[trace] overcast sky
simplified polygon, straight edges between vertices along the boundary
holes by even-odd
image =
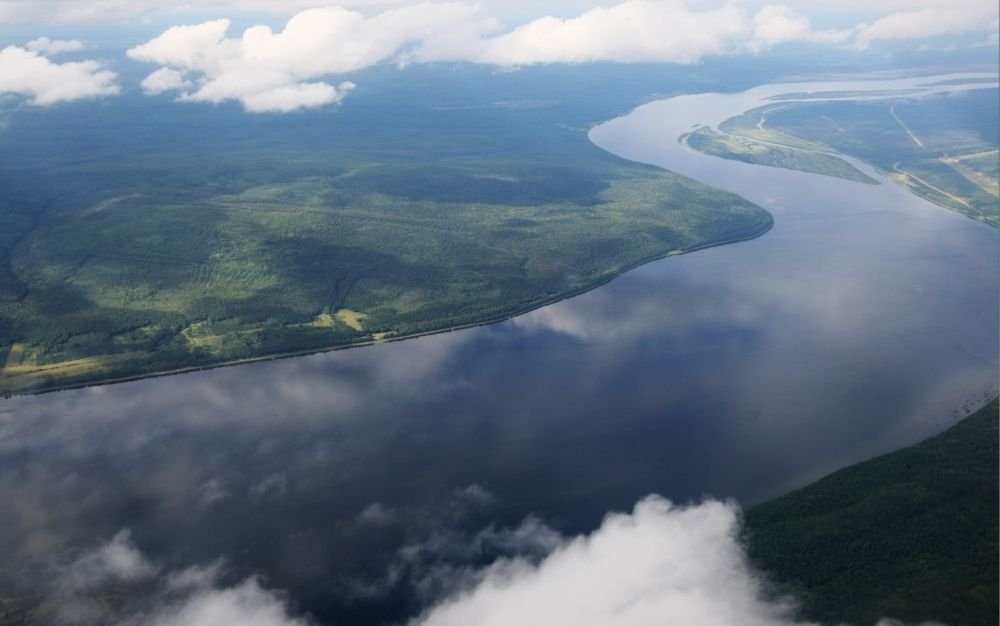
[[[17,20],[42,24],[52,22],[103,22],[138,19],[145,17],[161,18],[187,14],[213,12],[228,16],[238,12],[267,12],[279,15],[288,15],[307,8],[335,4],[368,12],[421,3],[413,0],[343,0],[339,2],[326,2],[311,0],[182,0],[175,2],[163,2],[156,0],[0,0],[0,22]],[[846,15],[868,19],[898,11],[911,11],[929,8],[994,7],[996,3],[986,0],[786,0],[782,3],[802,12],[818,15]],[[546,15],[567,16],[600,6],[610,6],[615,2],[592,0],[481,0],[476,3],[496,15],[513,19],[529,19]],[[727,3],[716,0],[689,0],[686,4],[694,8],[707,8],[733,4],[754,8],[777,3],[772,0],[733,0]]]

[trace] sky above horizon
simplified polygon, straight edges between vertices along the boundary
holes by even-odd
[[[768,3],[757,0],[633,0],[603,5],[592,0],[562,0],[542,6],[525,0],[466,2],[415,2],[400,0],[342,0],[339,5],[317,5],[316,0],[207,0],[164,4],[150,0],[0,0],[0,24],[16,34],[0,52],[0,94],[15,94],[30,105],[45,106],[73,100],[114,96],[121,91],[119,76],[102,58],[87,59],[84,53],[97,47],[86,35],[103,26],[144,34],[127,51],[128,58],[149,65],[150,71],[141,86],[148,96],[170,95],[180,102],[239,102],[247,112],[281,113],[339,103],[355,86],[335,77],[383,63],[467,62],[509,69],[544,64],[601,62],[693,64],[710,57],[758,54],[790,43],[862,51],[880,43],[959,37],[965,46],[998,46],[998,8],[993,0],[858,1],[802,0]],[[65,53],[75,53],[71,61],[63,61]]]

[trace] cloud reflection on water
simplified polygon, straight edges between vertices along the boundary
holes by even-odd
[[[514,528],[531,512],[570,533],[591,531],[609,509],[624,509],[651,492],[682,502],[709,494],[752,501],[849,463],[939,431],[961,415],[952,412],[995,394],[998,356],[998,244],[994,231],[888,186],[872,187],[803,174],[684,156],[683,164],[761,202],[776,198],[777,226],[761,239],[650,263],[595,291],[497,325],[365,348],[0,402],[0,501],[5,502],[0,550],[9,560],[0,582],[28,585],[39,561],[131,528],[133,540],[171,570],[226,557],[239,581],[259,571],[326,619],[402,618],[413,612],[412,593],[367,601],[349,590],[378,583],[401,549],[424,540],[413,529],[452,523],[459,534],[486,527]],[[455,512],[455,489],[482,484],[497,500],[473,514]],[[657,134],[643,126],[640,138],[669,137],[678,117],[669,117]]]

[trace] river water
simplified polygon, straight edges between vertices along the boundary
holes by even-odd
[[[996,230],[931,204],[888,181],[878,186],[728,161],[690,152],[676,138],[697,124],[716,124],[777,94],[914,87],[910,81],[772,85],[739,94],[683,96],[649,104],[591,131],[594,143],[625,158],[653,163],[742,195],[772,211],[776,227],[760,239],[652,262],[586,294],[499,324],[372,347],[3,401],[0,405],[0,553],[6,555],[2,581],[26,581],[66,551],[101,543],[127,527],[136,545],[166,568],[224,559],[235,577],[258,573],[320,619],[370,622],[407,615],[415,607],[413,590],[388,573],[399,548],[447,530],[455,537],[490,524],[513,524],[531,512],[569,533],[590,530],[610,509],[625,509],[649,492],[684,501],[710,495],[753,503],[870,456],[914,442],[949,426],[998,391],[998,239]]]

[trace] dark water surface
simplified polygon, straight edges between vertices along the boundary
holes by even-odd
[[[716,123],[772,94],[809,91],[810,85],[783,85],[737,95],[687,96],[651,104],[591,132],[595,143],[627,158],[655,163],[745,196],[774,212],[776,227],[760,239],[667,259],[641,267],[592,292],[497,325],[365,348],[0,402],[0,542],[6,585],[30,580],[38,563],[73,548],[98,544],[126,527],[142,551],[172,568],[224,557],[236,578],[262,572],[268,585],[289,590],[291,600],[321,619],[360,622],[403,617],[417,606],[405,576],[389,573],[400,547],[446,533],[456,541],[489,524],[512,524],[532,512],[569,533],[592,529],[607,510],[629,508],[640,496],[655,492],[680,501],[708,494],[752,503],[869,456],[908,444],[944,429],[998,390],[998,231],[919,199],[892,183],[876,186],[722,160],[686,151],[675,139],[696,123]],[[848,83],[824,87],[840,91],[859,87]]]

